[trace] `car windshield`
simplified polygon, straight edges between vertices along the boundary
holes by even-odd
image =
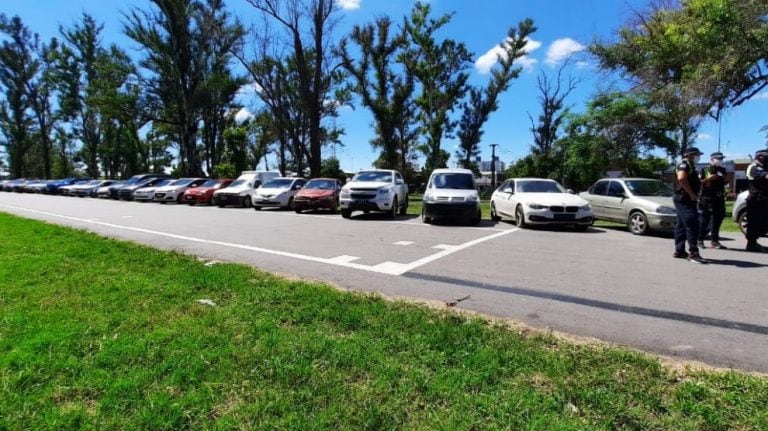
[[[242,185],[247,183],[249,181],[246,179],[238,179],[231,183],[229,187],[234,187]]]
[[[392,182],[392,172],[368,171],[364,171],[362,172],[358,172],[353,179],[353,181],[362,182]]]
[[[472,175],[464,173],[447,173],[443,174],[437,174],[433,177],[432,186],[437,189],[466,189],[470,190],[475,188]]]
[[[200,187],[214,187],[220,182],[217,180],[209,180],[200,185]]]
[[[522,193],[566,193],[566,190],[555,181],[533,180],[523,180],[516,183],[517,192]]]
[[[193,179],[179,179],[168,185],[177,186],[186,186],[188,185],[194,181]]]
[[[102,183],[102,180],[92,180],[87,182],[84,184],[91,185],[97,185]]]
[[[142,176],[140,175],[135,175],[127,180],[126,182],[125,180],[125,184],[129,185],[139,183],[142,178]]]
[[[670,186],[658,180],[633,180],[624,182],[628,190],[633,194],[637,196],[662,196],[669,197],[673,196],[673,191]]]
[[[286,188],[290,187],[293,182],[293,180],[289,179],[276,179],[278,180],[273,180],[263,185],[262,188],[269,189],[271,188],[276,189]]]
[[[332,180],[311,180],[305,185],[304,189],[315,189],[328,190],[332,190],[336,189],[336,182]]]

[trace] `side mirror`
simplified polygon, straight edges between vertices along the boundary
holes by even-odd
[[[623,199],[626,199],[627,197],[627,195],[623,192],[618,192],[616,195],[616,197]]]
[[[572,189],[567,189],[567,193],[570,194],[575,194],[575,191]]]

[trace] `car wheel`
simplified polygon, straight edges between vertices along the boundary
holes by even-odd
[[[287,207],[287,209],[292,210],[294,209],[294,199],[291,197],[288,202]]]
[[[430,224],[432,221],[432,219],[426,215],[425,209],[423,207],[421,213],[421,218],[422,222],[426,224]]]
[[[478,211],[477,215],[469,220],[470,224],[475,226],[480,224],[482,217],[482,215],[480,211]]]
[[[407,196],[406,197],[402,206],[401,206],[399,214],[404,216],[405,214],[406,216],[407,212],[409,205],[409,200]]]
[[[515,211],[515,219],[516,223],[519,228],[527,228],[527,224],[525,220],[524,210],[523,210],[522,206],[518,205]]]
[[[253,206],[254,211],[261,211],[263,207],[256,205]]]
[[[183,203],[183,195],[178,195],[176,199],[177,204],[179,204]]]
[[[335,214],[338,210],[339,205],[339,201],[337,200],[332,203],[330,208],[329,209],[332,214]]]
[[[245,196],[243,199],[243,204],[242,204],[244,208],[248,208],[252,206],[251,196]]]
[[[641,211],[637,211],[630,214],[627,224],[629,229],[632,234],[637,235],[643,235],[647,234],[649,230],[648,226],[647,217]]]
[[[302,212],[302,210],[297,208],[294,208],[295,213],[297,214],[301,214]]]
[[[501,221],[501,217],[498,214],[496,210],[495,203],[491,202],[491,210],[490,208],[491,214],[491,219],[493,222],[497,222]]]
[[[399,210],[397,197],[395,197],[392,203],[392,205],[390,210],[388,214],[389,218],[394,219],[396,218],[398,211]]]
[[[575,225],[574,228],[577,231],[582,232],[586,231],[589,227],[589,225]]]
[[[164,205],[165,203],[166,205],[166,201],[159,201],[160,203]]]
[[[218,204],[219,209],[220,208],[224,208],[224,204]]]
[[[341,212],[342,217],[347,219],[351,218],[351,210],[347,209],[342,209]]]
[[[194,206],[194,201],[189,201],[187,202],[189,206]]]
[[[746,210],[742,210],[738,216],[737,221],[740,230],[745,236],[747,233],[747,226],[748,226]]]

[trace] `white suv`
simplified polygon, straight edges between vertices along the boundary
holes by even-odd
[[[366,213],[373,211],[387,212],[390,217],[394,219],[397,214],[405,215],[408,207],[408,189],[402,176],[398,171],[376,169],[358,172],[341,190],[340,197],[341,215],[345,218],[350,218],[353,211],[362,211]]]

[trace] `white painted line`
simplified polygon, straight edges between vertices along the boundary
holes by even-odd
[[[412,241],[398,241],[392,244],[400,246],[406,246],[414,244],[414,242]]]
[[[129,215],[125,215],[121,216],[121,218],[132,218],[135,216]]]
[[[432,247],[434,249],[449,250],[455,247],[454,245],[440,244],[439,244]]]
[[[405,273],[454,253],[493,239],[518,231],[518,229],[509,229],[489,235],[458,245],[407,264],[394,262],[387,262],[374,266],[358,264],[344,260],[336,260],[340,257],[330,259],[246,245],[198,238],[134,227],[124,226],[111,223],[97,221],[93,219],[85,219],[8,205],[0,204],[0,207],[4,207],[68,220],[93,224],[118,229],[143,233],[197,243],[202,243],[238,249],[320,263],[391,275],[401,275]]]
[[[354,256],[344,255],[342,255],[329,259],[330,262],[337,263],[348,263],[360,259],[360,257]]]

